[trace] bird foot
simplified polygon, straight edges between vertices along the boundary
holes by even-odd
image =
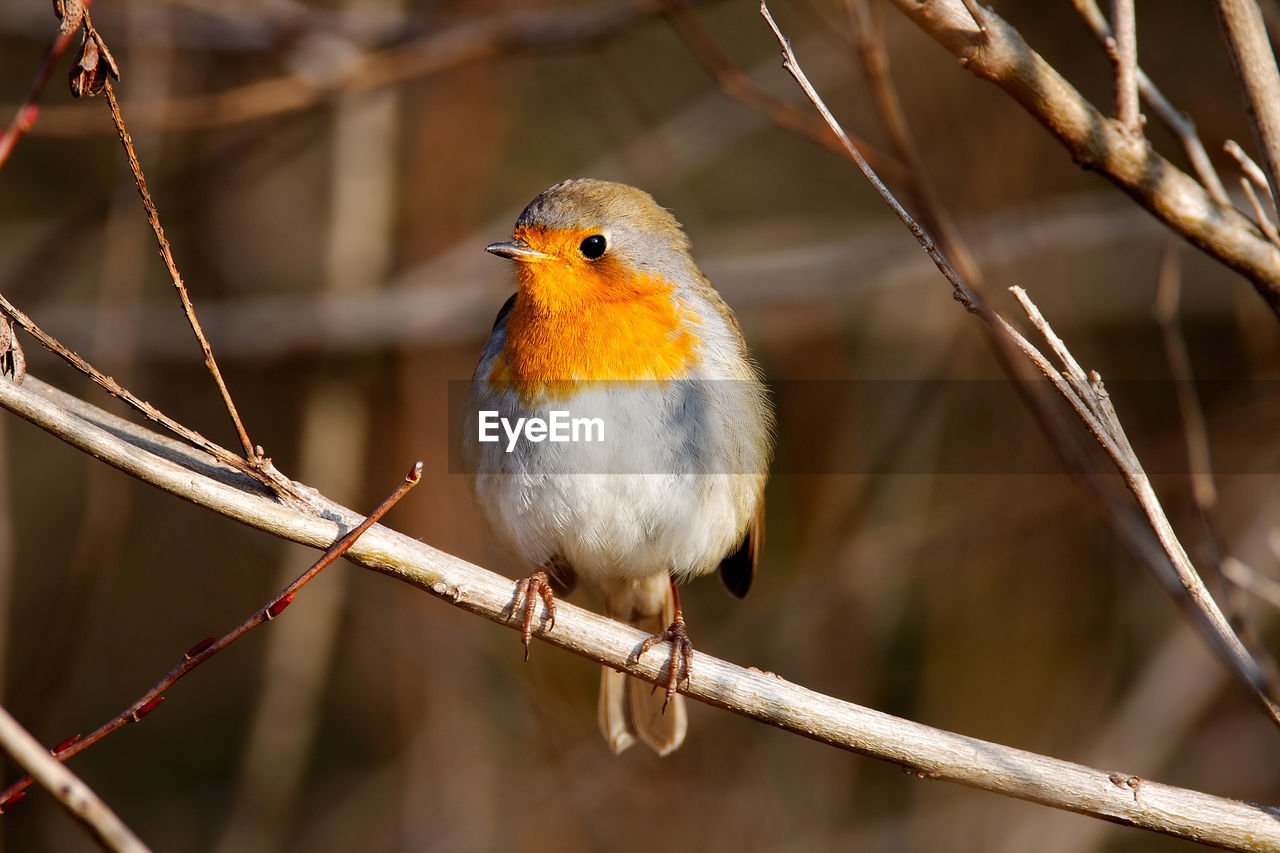
[[[673,622],[663,631],[649,637],[643,642],[635,656],[636,662],[653,647],[667,641],[671,641],[672,647],[669,659],[669,669],[665,692],[666,698],[663,705],[663,712],[675,695],[678,685],[682,681],[687,685],[690,679],[693,650],[682,616],[677,614]]]
[[[556,603],[549,577],[545,571],[538,570],[517,584],[506,622],[511,622],[519,612],[523,614],[521,635],[525,648],[524,659],[527,663],[529,657],[532,634],[538,599],[541,598],[546,610],[545,627],[548,631],[554,627],[556,612]]]

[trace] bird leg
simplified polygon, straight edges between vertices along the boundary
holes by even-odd
[[[545,627],[548,631],[555,626],[556,604],[549,576],[544,570],[540,569],[517,583],[507,622],[511,622],[519,611],[523,616],[521,635],[525,648],[524,659],[527,663],[529,656],[534,620],[536,613],[539,596],[546,607]]]
[[[674,621],[664,630],[649,637],[643,642],[635,656],[636,661],[654,646],[669,640],[673,643],[669,661],[669,669],[665,692],[666,696],[663,706],[663,712],[674,696],[681,680],[688,684],[690,679],[693,648],[687,632],[680,605],[677,585],[674,576],[670,579],[673,602]],[[683,666],[683,678],[679,675]]]

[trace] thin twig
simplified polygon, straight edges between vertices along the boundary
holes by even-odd
[[[1273,850],[1280,847],[1280,811],[1068,762],[934,728],[829,697],[774,676],[740,667],[701,653],[697,677],[680,691],[692,698],[804,737],[905,767],[921,778],[945,780],[1164,833],[1239,850]],[[336,524],[352,524],[358,516],[335,504],[326,504],[325,518],[299,512],[210,477],[198,470],[209,462],[203,454],[110,415],[30,377],[21,386],[0,381],[0,405],[129,474],[241,522],[301,544],[321,547],[332,543]],[[417,587],[450,604],[504,626],[513,591],[512,581],[386,528],[375,525],[346,554],[349,560]],[[549,643],[653,683],[665,683],[667,662],[657,654],[634,659],[645,633],[562,601],[554,627],[535,626],[534,635]],[[154,453],[156,443],[174,452],[173,459]]]
[[[1011,346],[1021,350],[1066,399],[1121,472],[1164,551],[1178,584],[1170,584],[1159,566],[1152,566],[1160,581],[1190,613],[1194,621],[1233,673],[1247,686],[1273,722],[1280,726],[1280,707],[1267,695],[1268,681],[1265,672],[1231,628],[1185,553],[1128,441],[1096,371],[1087,376],[1020,288],[1012,288],[1033,322],[1056,351],[1068,374],[1065,378],[1042,354],[987,304],[968,282],[962,279],[926,233],[893,196],[863,158],[846,142],[846,148],[870,183],[909,230],[954,289],[957,299],[992,328],[1000,354],[1007,353]],[[782,48],[784,66],[836,134],[847,141],[847,137],[800,67],[789,42],[777,26],[762,0],[760,10]]]
[[[1153,314],[1160,329],[1182,422],[1189,467],[1193,501],[1204,532],[1208,564],[1222,578],[1218,589],[1223,598],[1223,611],[1266,675],[1271,694],[1280,669],[1257,628],[1248,617],[1242,593],[1243,585],[1235,581],[1228,565],[1229,561],[1240,562],[1228,554],[1227,542],[1217,518],[1217,488],[1215,483],[1207,425],[1195,385],[1195,379],[1189,349],[1178,323],[1181,282],[1181,271],[1176,238],[1166,234],[1163,244]]]
[[[13,761],[32,775],[25,779],[38,781],[74,819],[81,823],[104,849],[118,853],[149,853],[149,849],[90,787],[56,759],[4,708],[0,706],[0,745]]]
[[[985,40],[987,36],[987,30],[985,25],[983,12],[978,0],[962,0],[979,31]]]
[[[125,151],[149,222],[155,235],[162,257],[189,323],[203,352],[206,365],[212,376],[225,404],[243,448],[245,457],[252,465],[262,461],[263,454],[260,448],[255,448],[247,434],[236,407],[215,360],[211,347],[201,328],[188,293],[175,263],[155,206],[150,194],[130,136],[126,127],[111,83],[107,80],[105,88],[112,118]]]
[[[1273,688],[1273,679],[1265,663],[1249,650],[1209,592],[1175,533],[1138,459],[1129,444],[1098,374],[1094,370],[1087,381],[1093,389],[1094,406],[1102,410],[1101,430],[1111,439],[1103,444],[1142,508],[1167,555],[1185,596],[1180,596],[1179,601],[1191,606],[1190,612],[1201,630],[1231,669],[1249,687],[1273,721],[1280,725],[1280,707],[1269,695]],[[1015,286],[1011,290],[1022,305],[1033,325],[1049,340],[1058,340],[1056,335],[1023,289]],[[1083,378],[1083,371],[1071,360],[1062,360],[1069,373]],[[1084,417],[1083,410],[1077,405],[1077,410]]]
[[[1280,582],[1263,574],[1237,558],[1233,557],[1225,557],[1222,563],[1223,573],[1231,582],[1252,593],[1275,608],[1280,609]]]
[[[164,414],[155,407],[121,386],[111,377],[104,374],[83,358],[37,326],[29,317],[0,293],[0,311],[33,336],[40,344],[78,370],[109,393],[127,404],[147,418],[208,453],[219,461],[244,473],[278,494],[304,505],[308,500],[291,482],[270,465],[270,460],[262,460],[265,464],[255,465]]]
[[[1275,202],[1264,171],[1240,145],[1232,139],[1228,139],[1223,143],[1223,148],[1237,163],[1245,177],[1267,194],[1269,202],[1274,206]]]
[[[1135,136],[1142,136],[1142,121],[1139,108],[1138,69],[1134,0],[1112,0],[1113,38],[1108,46],[1115,66],[1115,90],[1116,118],[1126,131]]]
[[[209,638],[198,643],[185,653],[181,661],[161,680],[127,708],[86,737],[74,736],[51,751],[57,761],[65,761],[130,722],[137,722],[157,708],[165,699],[164,693],[184,676],[256,627],[279,616],[293,601],[298,591],[321,571],[347,552],[353,544],[412,488],[420,482],[423,465],[417,461],[396,489],[369,515],[351,530],[330,545],[320,558],[276,595],[270,602],[231,631],[217,639]],[[26,788],[33,780],[27,775],[0,792],[0,814],[16,794]]]
[[[1217,491],[1212,473],[1211,454],[1205,418],[1196,393],[1190,354],[1177,322],[1181,285],[1181,276],[1176,244],[1169,237],[1162,241],[1162,249],[1153,314],[1160,329],[1175,388],[1180,414],[1182,418],[1194,501],[1202,513],[1211,513],[1217,504]]]
[[[904,182],[914,197],[927,226],[938,235],[944,254],[953,261],[961,275],[971,282],[981,282],[981,273],[969,249],[943,204],[916,145],[889,70],[889,57],[884,45],[882,29],[867,0],[850,0],[848,7],[854,34],[854,45],[880,122],[890,139],[897,157],[905,166]]]
[[[1280,234],[1271,216],[1277,212],[1276,203],[1266,176],[1261,168],[1235,140],[1228,139],[1224,144],[1224,150],[1236,161],[1242,172],[1240,182],[1254,212],[1257,223],[1273,245],[1280,247]],[[1270,212],[1264,208],[1254,190],[1255,185],[1265,193],[1269,202]]]
[[[1253,182],[1249,178],[1242,176],[1238,179],[1255,215],[1255,219],[1263,232],[1272,244],[1280,248],[1280,232],[1260,202],[1254,188]]]
[[[1280,198],[1280,75],[1257,0],[1217,0],[1215,7],[1235,73],[1245,99],[1247,115],[1259,150],[1273,199]]]
[[[1222,206],[1229,207],[1231,203],[1222,182],[1212,164],[1197,131],[1194,121],[1186,114],[1176,109],[1147,75],[1139,65],[1137,72],[1139,90],[1142,98],[1155,114],[1178,139],[1194,171],[1209,194]],[[1105,46],[1113,37],[1109,23],[1098,7],[1096,0],[1071,0],[1077,11],[1082,16],[1100,44]]]

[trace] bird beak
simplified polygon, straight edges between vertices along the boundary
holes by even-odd
[[[523,239],[503,242],[495,242],[485,247],[486,251],[498,256],[521,262],[544,260],[549,259],[551,256],[533,249]]]

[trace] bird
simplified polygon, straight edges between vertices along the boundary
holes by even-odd
[[[764,491],[773,450],[775,418],[769,393],[734,314],[693,260],[690,241],[674,216],[643,190],[621,183],[578,177],[558,183],[538,194],[518,216],[511,240],[489,244],[486,251],[515,263],[516,293],[502,306],[470,383],[462,435],[476,502],[496,538],[531,572],[515,588],[508,619],[520,619],[526,661],[540,600],[546,629],[553,629],[557,596],[568,596],[579,580],[601,593],[606,614],[651,634],[632,655],[635,661],[663,642],[671,643],[664,691],[605,665],[601,677],[597,723],[615,754],[640,741],[662,756],[678,748],[687,734],[687,713],[678,687],[692,676],[693,649],[679,600],[678,582],[717,571],[729,592],[743,598],[752,585],[763,536]],[[557,411],[563,439],[556,442]]]

